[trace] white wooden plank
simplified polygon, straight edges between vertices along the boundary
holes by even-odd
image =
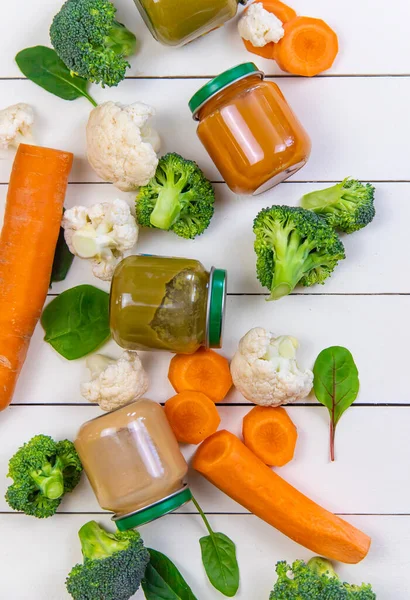
[[[291,78],[278,81],[283,93],[312,138],[313,150],[308,164],[294,176],[294,181],[338,181],[350,175],[366,180],[409,180],[407,140],[410,136],[410,122],[402,117],[407,111],[407,99],[410,93],[410,78],[324,78],[305,80]],[[200,79],[164,80],[127,80],[120,87],[96,91],[95,96],[98,102],[112,100],[127,103],[139,100],[155,106],[157,110],[156,123],[163,141],[162,152],[175,151],[198,162],[212,180],[221,181],[220,176],[197,137],[195,129],[187,104],[190,97],[206,80]],[[74,152],[76,157],[71,177],[72,181],[98,181],[85,158],[85,128],[91,106],[84,98],[70,103],[49,94],[31,82],[23,81],[0,81],[1,106],[23,101],[33,104],[37,114],[36,137],[37,143]],[[11,160],[2,160],[0,164],[0,182],[8,182]]]
[[[410,462],[410,448],[407,441],[410,424],[410,408],[364,407],[350,408],[338,425],[336,444],[336,461],[330,464],[328,456],[328,438],[329,422],[327,410],[321,407],[288,407],[289,414],[298,428],[299,438],[294,460],[285,467],[277,470],[286,480],[329,510],[336,513],[353,514],[407,513],[410,502],[410,487],[403,485],[403,464]],[[101,414],[99,409],[91,406],[71,407],[14,407],[8,408],[2,417],[2,451],[0,459],[0,511],[11,511],[4,499],[4,494],[11,481],[5,478],[8,461],[20,445],[37,433],[51,434],[55,439],[74,438],[82,423]],[[243,508],[218,490],[193,470],[189,477],[191,487],[205,511],[213,512],[246,512]],[[64,512],[102,512],[85,477],[75,492],[66,496],[59,509]],[[249,409],[245,407],[224,406],[219,408],[222,420],[221,427],[240,435],[243,417]],[[188,461],[193,455],[196,447],[188,445],[182,449]],[[196,510],[191,506],[184,507],[183,512]],[[390,435],[386,442],[386,431]]]
[[[215,184],[217,198],[215,215],[208,230],[197,240],[185,240],[172,233],[149,229],[141,229],[138,244],[134,252],[172,256],[181,256],[199,259],[206,266],[215,265],[228,269],[228,293],[267,293],[266,289],[261,286],[256,277],[255,264],[253,221],[259,210],[272,204],[298,205],[303,194],[326,186],[315,184],[290,184],[280,186],[264,195],[251,199],[234,195],[225,184]],[[346,249],[347,259],[341,262],[324,286],[320,285],[309,288],[296,288],[295,293],[311,294],[356,293],[410,293],[410,273],[408,269],[407,246],[406,237],[397,235],[404,220],[410,217],[410,184],[396,184],[377,184],[376,200],[377,216],[370,226],[355,235],[342,236]],[[135,195],[119,192],[109,185],[69,185],[65,204],[67,208],[79,204],[90,206],[95,203],[121,197],[133,205]],[[65,281],[53,285],[51,293],[57,293],[81,283],[89,283],[108,289],[109,286],[93,277],[90,262],[76,259]],[[0,186],[0,228],[7,194],[7,186]],[[234,215],[241,215],[240,221]]]
[[[359,403],[410,403],[407,381],[407,341],[410,335],[408,319],[404,318],[410,309],[410,296],[291,296],[276,303],[267,303],[263,296],[228,296],[224,343],[222,353],[230,359],[235,352],[240,338],[252,327],[263,326],[278,334],[292,334],[300,340],[299,358],[301,366],[312,367],[316,357],[323,348],[333,345],[344,345],[352,351],[360,371],[361,387]],[[39,325],[31,343],[27,360],[17,385],[13,403],[75,403],[84,402],[79,392],[79,383],[87,378],[85,360],[67,361],[60,356],[46,343],[42,341],[43,331]],[[151,384],[149,392],[152,398],[163,402],[172,395],[173,391],[167,379],[170,355],[162,352],[142,353],[142,360],[149,373]],[[120,348],[112,342],[100,351],[115,356],[120,355]],[[243,396],[233,390],[227,397],[227,402],[244,402]]]
[[[400,74],[409,72],[407,57],[410,52],[410,40],[399,28],[410,20],[410,8],[407,2],[399,0],[386,4],[380,1],[372,4],[371,12],[367,3],[350,1],[330,3],[325,0],[293,0],[289,3],[298,13],[324,19],[335,29],[339,37],[340,52],[329,74],[360,74],[377,73]],[[233,20],[223,28],[183,48],[177,49],[166,47],[154,41],[131,1],[115,0],[118,8],[118,19],[126,24],[129,29],[135,32],[140,42],[140,51],[131,60],[130,76],[213,75],[235,64],[249,60],[256,60],[270,74],[280,72],[274,61],[264,60],[246,51],[237,32],[237,19]],[[2,40],[2,52],[0,56],[0,76],[15,77],[21,75],[13,59],[18,51],[26,47],[39,44],[50,45],[48,31],[53,17],[61,5],[60,0],[48,0],[42,3],[41,11],[36,10],[36,5],[22,0],[16,0],[10,3],[4,3],[0,28]],[[10,23],[17,19],[18,27],[10,27]],[[381,43],[388,38],[389,44]]]
[[[80,527],[95,516],[85,515],[60,515],[44,521],[35,520],[21,515],[8,516],[0,514],[0,525],[2,532],[2,543],[0,547],[1,562],[3,567],[1,589],[3,595],[14,600],[39,600],[45,598],[56,600],[66,600],[70,598],[65,588],[65,579],[74,564],[82,561],[80,546],[76,533]],[[274,565],[279,560],[293,561],[298,558],[307,560],[312,556],[309,552],[286,538],[253,516],[212,515],[211,522],[215,530],[223,532],[236,542],[241,579],[240,589],[236,598],[240,600],[260,599],[267,600],[275,581]],[[368,557],[356,566],[336,565],[342,579],[359,584],[363,581],[371,583],[379,600],[405,600],[408,583],[408,546],[410,542],[410,517],[359,516],[351,519],[354,524],[373,533],[374,541]],[[202,566],[198,539],[205,533],[199,516],[169,515],[140,529],[146,545],[163,552],[174,561],[200,600],[213,600],[220,595],[212,588],[207,580]],[[96,517],[99,523],[108,529],[112,528],[109,517]],[[139,600],[145,597],[140,590],[133,598]],[[35,560],[33,560],[33,543],[35,543]]]

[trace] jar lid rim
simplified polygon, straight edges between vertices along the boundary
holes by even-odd
[[[223,72],[219,75],[208,82],[197,91],[191,98],[188,103],[194,119],[197,120],[197,114],[201,107],[212,97],[228,86],[242,79],[251,75],[259,75],[262,79],[264,75],[252,61],[246,63],[242,63]]]
[[[126,531],[140,526],[153,521],[174,511],[188,502],[193,498],[190,488],[185,484],[183,488],[172,494],[158,501],[139,510],[120,516],[113,516],[112,519],[115,523],[119,531]]]
[[[213,266],[210,273],[207,311],[206,348],[221,348],[222,344],[223,330],[226,302],[227,276],[227,271],[223,269],[217,269]]]

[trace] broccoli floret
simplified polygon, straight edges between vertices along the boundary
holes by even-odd
[[[67,440],[56,443],[51,437],[44,435],[37,435],[22,446],[10,460],[8,476],[15,481],[8,489],[5,498],[12,509],[40,518],[44,518],[54,515],[65,493],[72,491],[79,482],[83,468],[73,443]]]
[[[335,229],[348,233],[352,233],[368,225],[373,219],[375,215],[374,199],[375,187],[368,183],[364,185],[359,181],[347,178],[340,183],[325,189],[312,192],[303,196],[301,202],[301,206],[306,209],[311,210],[325,219]]]
[[[276,300],[292,292],[296,285],[310,286],[317,283],[323,284],[330,275],[340,260],[345,258],[344,247],[334,230],[323,219],[312,212],[304,209],[285,206],[273,206],[259,212],[254,222],[254,231],[256,238],[254,247],[257,257],[257,276],[262,285],[267,287],[271,292],[269,300]]]
[[[194,161],[188,160],[175,153],[169,153],[160,159],[155,175],[146,186],[141,187],[136,200],[136,209],[138,221],[144,227],[154,227],[165,230],[171,230],[179,236],[188,239],[192,239],[203,233],[209,224],[214,212],[215,193],[212,185]]]
[[[370,584],[352,585],[341,581],[328,560],[320,557],[315,557],[306,563],[300,560],[295,561],[292,566],[283,561],[276,564],[276,571],[278,578],[273,590],[270,595],[270,600],[377,600]]]
[[[66,583],[67,590],[75,600],[127,600],[136,593],[144,576],[146,567],[149,561],[149,552],[144,546],[139,533],[134,530],[112,534],[108,533],[94,521],[89,521],[79,531],[79,536],[81,543],[84,562],[73,567],[67,578]]]
[[[60,58],[73,73],[95,83],[101,83],[102,87],[118,85],[125,77],[126,69],[130,66],[125,58],[133,54],[136,50],[136,38],[126,27],[115,20],[116,7],[108,0],[67,0],[54,18],[50,30],[50,36],[51,42]]]

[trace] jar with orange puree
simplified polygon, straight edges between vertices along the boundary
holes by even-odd
[[[197,134],[227,184],[233,192],[240,194],[259,194],[269,189],[289,177],[305,165],[309,157],[311,145],[308,135],[291,109],[279,88],[274,82],[264,80],[264,74],[252,63],[244,63],[223,73],[203,86],[190,100],[189,105],[195,120],[199,121]]]

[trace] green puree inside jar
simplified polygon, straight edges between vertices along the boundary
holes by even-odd
[[[200,263],[194,260],[174,258],[131,256],[121,262],[117,268],[112,283],[110,316],[112,333],[115,340],[120,346],[132,350],[146,350],[159,349],[179,353],[192,353],[204,343],[206,332],[206,319],[209,276]]]
[[[180,45],[219,26],[236,15],[238,0],[136,0],[137,5],[140,4],[145,11],[154,34],[162,43],[170,45]]]

